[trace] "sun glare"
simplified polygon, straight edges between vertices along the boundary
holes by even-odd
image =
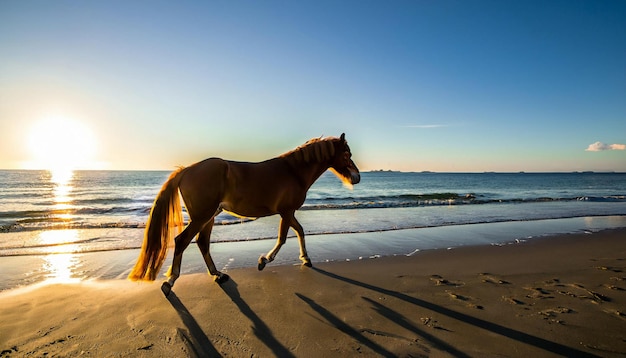
[[[76,169],[89,169],[95,152],[95,143],[93,133],[82,123],[67,118],[59,117],[49,117],[34,124],[30,132],[28,140],[28,144],[33,160],[29,165],[32,169],[46,169],[56,173],[66,173]]]

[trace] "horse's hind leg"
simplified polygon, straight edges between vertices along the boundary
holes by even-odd
[[[175,243],[175,251],[172,265],[167,274],[168,280],[163,283],[161,288],[165,296],[169,294],[175,282],[180,275],[180,270],[182,262],[182,256],[184,251],[188,246],[196,234],[200,231],[201,225],[194,221],[191,221],[184,231],[174,239]]]
[[[303,262],[303,266],[312,267],[312,264],[307,252],[305,242],[305,238],[304,231],[302,227],[299,223],[294,216],[291,226],[296,232],[298,238],[300,250],[300,255],[299,259]]]
[[[215,277],[215,281],[219,284],[226,282],[229,278],[229,276],[217,270],[210,254],[210,237],[212,229],[214,222],[214,217],[203,227],[198,236],[197,243],[199,248],[201,252],[210,274]]]

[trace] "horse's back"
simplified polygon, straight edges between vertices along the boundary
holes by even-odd
[[[229,161],[218,158],[209,158],[184,169],[179,188],[190,216],[201,219],[212,214],[220,207],[225,210],[242,216],[253,217],[259,217],[271,215],[286,211],[298,209],[304,201],[307,188],[303,187],[283,160],[270,160],[256,163]]]
[[[212,211],[216,210],[226,189],[226,182],[228,174],[228,162],[219,158],[209,158],[185,168],[181,173],[182,177],[179,186],[180,191],[190,216],[199,215],[212,215]]]
[[[223,181],[227,175],[229,166],[227,161],[220,158],[209,158],[185,168],[183,171],[183,177],[181,180],[181,187],[185,185],[193,186],[197,185],[201,186],[209,182]]]

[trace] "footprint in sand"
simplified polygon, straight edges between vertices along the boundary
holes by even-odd
[[[503,296],[502,299],[506,302],[515,305],[525,305],[525,303],[523,301],[516,299],[512,297]]]
[[[469,301],[470,299],[470,297],[465,296],[451,292],[446,290],[446,292],[451,298],[462,301]]]
[[[550,323],[555,323],[565,325],[565,323],[562,319],[558,319],[560,314],[566,314],[575,313],[575,311],[569,308],[565,307],[558,307],[554,308],[548,309],[541,311],[537,313],[544,318],[543,319],[548,321]]]
[[[485,283],[497,284],[501,285],[505,284],[510,284],[510,282],[500,279],[488,273],[480,273],[479,276],[482,277],[482,282]]]
[[[610,310],[605,310],[606,313],[616,316],[623,319],[626,319],[626,313],[619,310],[613,309],[608,309]]]
[[[564,286],[561,282],[559,278],[555,278],[548,280],[544,281],[544,285],[545,284],[549,286],[564,287]]]
[[[567,296],[580,299],[585,299],[589,300],[593,303],[611,302],[611,298],[594,291],[588,289],[581,284],[573,283],[564,283],[557,279],[553,279],[544,282],[547,286],[552,287],[559,287],[555,291],[556,293]],[[617,291],[620,289],[615,286]],[[604,287],[610,287],[606,285]]]
[[[13,352],[17,353],[19,350],[17,346],[14,346],[9,349],[4,349],[4,350],[0,352],[0,357],[10,357]]]
[[[422,323],[424,325],[430,328],[432,328],[437,330],[450,331],[444,327],[438,324],[438,322],[430,317],[423,317],[419,319]]]
[[[625,288],[621,286],[625,286],[626,282],[626,278],[624,277],[610,277],[609,279],[609,283],[602,285],[605,287],[611,290],[618,291],[626,291],[626,288]]]
[[[604,284],[603,286],[609,289],[619,291],[625,291],[625,289],[615,285],[611,284]]]
[[[615,273],[619,273],[623,272],[623,268],[619,268],[610,266],[596,266],[595,268],[599,270],[606,271],[614,272]]]
[[[471,301],[475,300],[471,297],[458,294],[448,290],[444,291],[447,293],[450,298],[456,300],[461,301],[466,303],[467,307],[481,310],[485,308],[481,305],[476,304]]]
[[[551,299],[555,297],[552,294],[552,292],[540,287],[524,287],[525,290],[529,290],[531,292],[525,296],[528,298],[533,299]]]
[[[439,275],[432,275],[429,279],[437,286],[449,286],[460,287],[465,285],[465,283],[461,281],[450,281],[446,279]]]
[[[561,290],[555,291],[560,294],[565,295],[576,298],[583,299],[587,299],[594,303],[598,304],[604,302],[610,302],[611,300],[610,298],[601,294],[588,289],[583,286],[579,284],[566,284],[565,287],[568,287],[567,291]]]

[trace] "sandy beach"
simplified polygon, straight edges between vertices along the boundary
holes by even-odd
[[[0,348],[2,357],[43,356],[116,356],[343,357],[347,356],[462,357],[503,356],[507,357],[592,356],[614,357],[626,355],[626,228],[593,233],[564,235],[508,245],[463,247],[450,250],[425,250],[411,256],[387,257],[347,262],[317,263],[313,269],[296,266],[269,266],[262,272],[249,268],[228,270],[230,281],[220,286],[204,274],[182,275],[168,298],[161,293],[160,283],[135,283],[123,280],[99,280],[77,283],[40,285],[0,292]]]

